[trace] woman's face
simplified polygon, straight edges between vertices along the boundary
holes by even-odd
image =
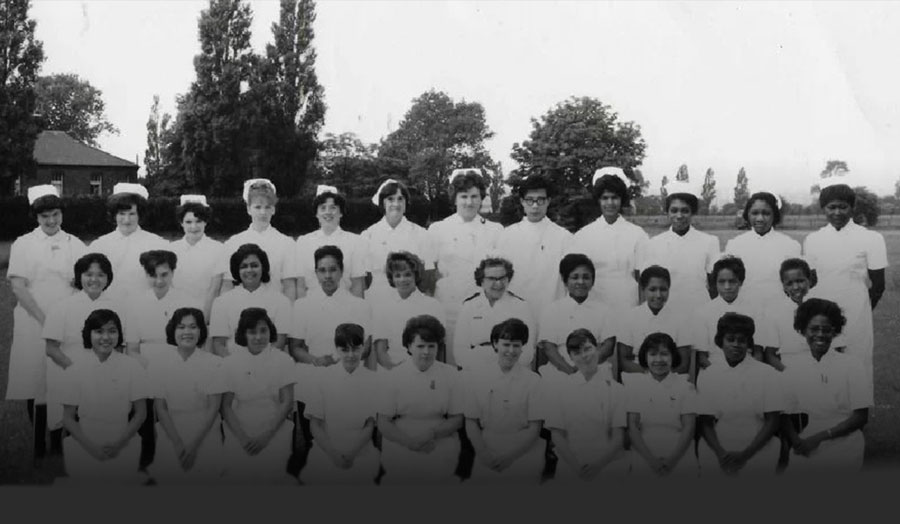
[[[569,296],[577,300],[585,299],[589,295],[594,283],[594,278],[589,268],[584,265],[580,265],[570,272],[565,283],[566,288]]]
[[[648,280],[646,287],[644,289],[644,296],[649,307],[654,311],[660,311],[665,305],[669,296],[669,284],[665,279],[657,277],[653,277]]]
[[[770,231],[774,224],[774,212],[767,202],[761,199],[756,199],[751,205],[748,211],[748,216],[749,222],[755,232],[760,235],[764,235]]]
[[[337,348],[339,357],[345,369],[349,371],[355,370],[359,364],[364,350],[364,345],[357,345],[359,346],[339,347]]]
[[[383,203],[385,217],[389,220],[398,220],[405,215],[406,207],[406,200],[399,188],[393,195],[384,198]]]
[[[500,368],[505,371],[510,370],[517,363],[522,352],[523,344],[521,341],[502,339],[502,338],[493,343],[494,350],[497,351]]]
[[[784,272],[782,279],[783,289],[786,295],[793,301],[798,304],[802,303],[810,288],[810,280],[803,269],[790,269]]]
[[[155,291],[164,293],[170,289],[173,279],[174,273],[167,262],[156,266],[153,275],[149,275],[147,276],[149,284]]]
[[[246,334],[248,350],[253,354],[258,354],[264,350],[270,343],[271,334],[268,325],[264,320],[260,320],[254,327],[247,329]]]
[[[719,296],[729,303],[733,302],[738,296],[742,283],[733,270],[725,268],[719,271],[716,276],[716,288]]]
[[[263,269],[261,261],[258,255],[254,254],[248,254],[241,262],[239,266],[239,275],[241,283],[245,288],[256,289],[261,283]]]
[[[261,196],[250,197],[250,202],[247,206],[247,210],[248,214],[251,218],[252,222],[259,224],[269,224],[275,213],[275,205],[266,198]]]
[[[58,209],[49,209],[37,214],[37,221],[43,233],[48,236],[53,236],[60,230],[63,220],[62,210]]]
[[[852,217],[853,208],[848,203],[841,200],[833,200],[827,203],[823,209],[826,218],[831,225],[836,229],[840,229],[847,225]]]
[[[482,288],[486,298],[495,301],[501,299],[506,292],[510,281],[509,276],[504,266],[500,265],[498,266],[489,266],[484,268],[484,277],[482,281]]]
[[[465,191],[456,193],[455,201],[456,213],[466,220],[471,220],[476,216],[481,207],[482,201],[481,193],[478,187],[472,187]]]
[[[191,241],[199,240],[205,233],[206,222],[198,217],[192,212],[186,212],[181,223],[186,240]]]
[[[580,348],[569,351],[569,355],[579,372],[584,373],[588,373],[593,371],[598,367],[600,354],[597,346],[588,340],[583,343]]]
[[[342,270],[339,265],[337,259],[331,256],[327,256],[320,259],[316,265],[316,276],[322,289],[327,295],[331,295],[338,289],[342,276]]]
[[[322,229],[333,227],[335,228],[340,226],[341,219],[342,215],[340,206],[336,204],[333,198],[328,198],[317,207],[316,215],[319,225]]]
[[[827,316],[823,315],[815,315],[810,320],[802,333],[808,344],[811,352],[814,355],[821,356],[827,352],[835,336],[835,328]]]
[[[534,190],[528,190],[525,195],[521,200],[525,216],[528,221],[537,223],[541,221],[547,214],[549,206],[549,200],[546,189],[538,189]]]
[[[414,337],[407,349],[416,368],[421,371],[425,371],[430,368],[435,361],[439,346],[438,342],[428,342],[424,340],[417,334]]]
[[[114,321],[110,321],[100,327],[92,330],[90,336],[93,351],[98,355],[103,356],[107,356],[115,350],[119,340],[119,331]]]
[[[107,274],[103,271],[98,263],[94,262],[89,265],[87,270],[80,275],[80,278],[83,291],[93,298],[97,298],[109,284],[109,279]]]
[[[139,218],[137,205],[132,205],[130,209],[118,211],[115,218],[116,220],[117,230],[121,233],[127,235],[133,233],[139,227]]]
[[[193,349],[198,345],[201,334],[201,330],[196,320],[193,315],[184,315],[175,326],[174,331],[174,339],[178,347],[184,349]]]
[[[687,231],[691,224],[693,212],[690,206],[686,201],[676,198],[671,200],[668,210],[668,216],[672,227],[674,231],[679,232]]]
[[[745,357],[750,346],[750,341],[747,336],[741,333],[725,333],[722,339],[722,349],[728,362],[733,365],[740,363]]]
[[[646,356],[648,369],[653,377],[659,379],[665,378],[671,371],[673,356],[669,347],[664,344],[657,345],[659,346],[649,348]]]
[[[622,202],[621,196],[611,191],[603,191],[599,198],[599,202],[602,215],[608,219],[614,219],[620,214]]]
[[[416,281],[414,272],[407,263],[397,264],[397,266],[392,271],[391,275],[395,288],[400,295],[404,297],[409,296],[416,288]]]

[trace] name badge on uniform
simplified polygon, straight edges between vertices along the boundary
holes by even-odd
[[[435,380],[431,380],[430,382],[430,386],[428,387],[432,390],[435,390],[436,388]]]

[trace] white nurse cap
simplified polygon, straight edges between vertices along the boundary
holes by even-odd
[[[263,184],[268,185],[271,189],[273,193],[277,194],[276,188],[274,184],[269,180],[264,178],[256,178],[254,179],[250,179],[245,181],[243,185],[243,190],[242,197],[244,201],[249,203],[248,200],[249,191],[252,186],[259,184]]]
[[[452,186],[453,182],[457,177],[465,175],[471,172],[482,176],[482,172],[480,169],[472,168],[462,168],[460,169],[454,169],[448,179],[448,184]]]
[[[676,181],[670,181],[665,187],[668,195],[679,193],[689,194],[697,198],[700,192],[697,189],[691,182],[685,181]]]
[[[209,207],[205,195],[180,195],[180,205],[183,205],[187,203],[196,203],[201,205],[205,207]]]
[[[396,179],[389,178],[383,182],[378,188],[374,194],[371,200],[373,204],[378,205],[378,196],[383,189],[390,183],[399,183]]]
[[[605,175],[610,175],[615,176],[619,178],[625,183],[626,187],[631,183],[627,178],[624,172],[621,168],[612,166],[608,166],[596,170],[593,175],[591,183],[592,187],[596,183],[598,179]]]
[[[819,186],[820,190],[829,187],[842,184],[844,185],[851,186],[851,182],[848,176],[844,175],[834,175],[823,179],[819,182]]]
[[[38,199],[45,196],[54,196],[59,197],[58,191],[55,186],[47,184],[40,185],[29,187],[27,191],[27,196],[30,206]]]
[[[325,185],[317,185],[316,192],[316,197],[317,197],[325,193],[330,193],[339,194],[338,190],[335,186]]]
[[[134,183],[116,183],[113,188],[112,195],[125,194],[135,194],[145,199],[145,200],[149,198],[148,190],[143,185]]]

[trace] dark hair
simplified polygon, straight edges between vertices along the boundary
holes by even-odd
[[[278,200],[274,185],[269,182],[258,181],[250,185],[247,191],[247,198],[245,203],[249,206],[254,197],[261,197],[266,199],[269,204],[276,205]]]
[[[822,315],[827,317],[835,330],[834,335],[839,335],[842,331],[846,324],[846,319],[839,305],[833,301],[817,298],[810,298],[802,303],[796,310],[793,327],[797,332],[802,333],[807,327],[812,318],[818,315]]]
[[[245,347],[248,345],[246,332],[254,327],[261,321],[265,321],[270,333],[270,343],[274,343],[277,339],[278,334],[275,326],[265,309],[257,307],[251,307],[243,310],[240,315],[234,338],[235,344]]]
[[[457,193],[469,191],[473,187],[477,187],[480,192],[481,198],[485,199],[487,187],[483,177],[479,171],[474,169],[469,169],[464,174],[456,176],[450,186],[449,195],[451,204],[455,202]]]
[[[316,196],[313,201],[313,208],[314,212],[318,211],[319,206],[327,202],[328,198],[333,199],[334,204],[338,206],[342,215],[346,214],[346,200],[342,195],[330,191],[326,191]]]
[[[615,175],[607,174],[599,177],[593,185],[592,190],[592,196],[595,201],[599,201],[604,192],[610,192],[618,196],[621,200],[621,208],[630,206],[630,196],[628,187],[622,179]]]
[[[573,330],[567,337],[565,344],[567,352],[570,354],[574,351],[579,349],[587,342],[589,342],[596,347],[598,344],[596,338],[590,330],[583,328]]]
[[[497,257],[488,257],[482,260],[481,260],[474,272],[475,281],[477,286],[480,287],[483,282],[486,268],[491,267],[498,267],[502,266],[506,271],[509,282],[512,280],[514,273],[513,264],[505,258]]]
[[[110,260],[104,254],[95,252],[86,254],[79,258],[74,265],[74,273],[73,286],[79,290],[83,290],[81,279],[81,275],[89,270],[91,265],[96,263],[106,275],[108,280],[107,285],[104,289],[105,291],[113,281],[113,271]]]
[[[386,183],[384,186],[378,193],[378,207],[384,212],[384,200],[400,191],[400,192],[407,204],[410,202],[410,193],[406,185],[397,181]]]
[[[183,307],[175,310],[165,327],[166,341],[168,345],[177,346],[174,333],[177,326],[185,317],[192,316],[197,324],[200,331],[200,335],[197,343],[197,347],[202,347],[208,336],[208,330],[203,312],[197,308],[189,307]]]
[[[148,276],[155,276],[156,266],[167,264],[171,270],[175,271],[177,263],[177,256],[174,252],[166,250],[152,250],[141,253],[138,260]]]
[[[402,333],[402,345],[408,348],[412,343],[417,335],[424,341],[430,343],[436,343],[440,344],[444,342],[446,334],[446,330],[442,323],[436,318],[430,315],[420,315],[411,318],[407,321]]]
[[[745,282],[746,274],[745,266],[741,258],[731,255],[726,255],[715,262],[713,267],[712,274],[714,279],[718,279],[718,275],[720,271],[727,269],[732,271],[741,283]]]
[[[510,318],[492,327],[490,338],[492,345],[501,339],[513,341],[518,341],[525,345],[528,341],[529,337],[529,328],[523,321],[517,318]]]
[[[179,224],[182,223],[186,214],[190,212],[194,214],[196,218],[204,222],[209,222],[212,216],[212,211],[209,206],[205,206],[197,202],[186,202],[185,204],[181,205],[176,208],[176,217]]]
[[[667,195],[665,199],[665,208],[667,213],[671,205],[671,202],[676,199],[684,201],[691,208],[692,215],[696,215],[699,208],[699,200],[695,195],[688,193],[683,193],[676,192]]]
[[[546,192],[548,200],[557,194],[556,186],[550,178],[543,174],[534,174],[523,179],[516,189],[517,196],[521,199],[525,198],[528,192],[531,191],[544,189]]]
[[[648,369],[647,355],[651,349],[664,345],[669,349],[672,359],[671,368],[677,368],[681,363],[681,356],[677,349],[677,345],[670,335],[660,332],[655,332],[650,334],[645,338],[640,347],[638,353],[638,363],[643,369]]]
[[[398,252],[391,252],[387,257],[385,265],[385,273],[390,286],[395,288],[392,272],[396,270],[400,270],[401,266],[405,264],[413,272],[416,286],[420,285],[423,278],[424,262],[416,255],[407,251],[400,251]]]
[[[267,254],[258,244],[248,243],[240,246],[230,257],[230,272],[235,286],[240,285],[240,265],[249,255],[256,255],[260,261],[262,268],[261,282],[266,283],[270,281],[270,263]]]
[[[36,199],[30,206],[31,211],[34,217],[44,212],[58,209],[63,212],[64,208],[61,198],[55,195],[45,195]]]
[[[144,215],[148,201],[140,195],[132,193],[122,193],[110,196],[107,202],[107,209],[109,218],[114,222],[117,214],[122,211],[126,211],[130,210],[132,206],[136,206],[139,222]]]
[[[646,288],[649,284],[651,279],[655,278],[664,279],[671,288],[671,274],[667,268],[657,265],[651,265],[646,268],[640,273],[639,280],[640,289]]]
[[[746,336],[750,347],[754,346],[753,336],[755,333],[755,324],[752,318],[748,316],[732,312],[726,313],[718,320],[716,334],[714,339],[715,344],[721,348],[723,343],[723,339],[726,334],[742,334]]]
[[[109,322],[113,322],[118,330],[118,340],[115,347],[121,347],[124,343],[124,334],[121,321],[119,317],[114,311],[107,309],[96,309],[89,314],[84,323],[82,331],[82,340],[84,349],[92,349],[91,332],[102,327]]]
[[[805,260],[798,258],[789,258],[782,262],[779,269],[779,278],[783,281],[785,272],[797,269],[803,271],[808,280],[812,278],[812,272],[810,266]]]
[[[851,187],[845,184],[838,184],[821,189],[819,196],[819,205],[822,209],[829,203],[836,200],[842,201],[848,204],[851,208],[855,206],[856,198],[856,193]]]
[[[327,246],[322,246],[315,250],[314,255],[314,267],[317,267],[319,262],[326,257],[334,257],[337,263],[342,272],[344,271],[344,257],[341,249],[333,245],[325,245]]]
[[[335,328],[334,339],[335,348],[348,348],[360,346],[365,342],[365,332],[363,327],[354,323],[342,323]]]
[[[777,198],[771,193],[767,192],[758,192],[751,195],[745,205],[742,216],[744,221],[749,222],[749,215],[750,209],[754,202],[760,200],[769,205],[773,213],[773,226],[781,223],[782,216],[781,211],[778,206]]]
[[[579,253],[568,253],[560,260],[559,267],[559,273],[563,282],[566,283],[572,271],[581,266],[586,266],[589,270],[593,280],[596,276],[596,272],[594,264],[587,255]]]

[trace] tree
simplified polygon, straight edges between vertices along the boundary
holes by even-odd
[[[878,196],[864,187],[860,186],[853,189],[856,194],[856,200],[853,211],[854,215],[853,219],[857,224],[869,227],[876,226],[880,212]]]
[[[820,173],[820,179],[829,178],[833,176],[840,176],[844,175],[849,171],[847,163],[841,160],[828,160],[824,169]],[[821,189],[819,184],[813,184],[810,189],[810,194],[814,196],[818,195]]]
[[[667,186],[669,182],[668,178],[665,174],[661,180],[660,189],[660,196],[664,202],[668,194],[668,191]]]
[[[33,155],[34,145],[39,129],[35,114],[36,106],[35,81],[44,58],[42,42],[35,38],[36,22],[28,17],[29,0],[3,0],[0,4],[0,195],[11,194],[13,181],[35,170]]]
[[[499,164],[495,164],[489,174],[490,180],[490,184],[488,188],[488,194],[490,198],[491,208],[492,213],[496,213],[499,212],[501,200],[504,195],[504,184],[506,183],[502,168]]]
[[[527,141],[513,144],[511,157],[518,162],[523,173],[542,172],[547,174],[563,189],[575,193],[582,193],[589,187],[595,169],[607,166],[622,167],[628,176],[633,176],[633,169],[641,164],[645,154],[646,145],[641,135],[640,127],[632,122],[620,122],[611,107],[594,98],[586,97],[573,97],[558,104],[538,119],[531,118],[532,130]]]
[[[743,210],[750,196],[748,186],[748,178],[744,167],[741,167],[737,176],[736,184],[734,190],[734,204],[738,210]]]
[[[688,169],[687,165],[683,164],[678,168],[675,178],[676,181],[689,182],[689,176]]]
[[[714,178],[715,174],[714,170],[710,167],[706,172],[704,179],[700,197],[701,203],[701,212],[704,214],[710,214],[711,205],[716,196],[716,191],[715,187],[716,183]]]
[[[172,153],[174,130],[171,126],[171,116],[167,113],[159,115],[159,95],[154,95],[149,118],[147,124],[147,148],[145,152],[144,161],[146,173],[146,185],[151,194],[169,196],[174,196],[182,193],[188,189],[187,182],[182,171],[175,168],[178,164],[179,159],[177,154]]]
[[[494,163],[483,143],[494,135],[486,123],[484,108],[480,103],[462,101],[456,102],[443,92],[431,90],[415,98],[397,129],[382,140],[378,154],[379,160],[393,162],[416,188],[434,202],[447,194],[447,177],[453,169],[470,167],[486,170],[494,170]]]
[[[315,165],[316,180],[336,187],[343,193],[349,196],[367,196],[373,194],[381,182],[379,167],[375,158],[376,146],[371,144],[365,144],[355,133],[346,132],[339,135],[327,133],[319,145],[319,155]]]
[[[895,182],[894,189],[894,197],[898,199],[900,199],[900,179],[899,179]]]
[[[77,140],[94,146],[98,145],[97,138],[103,133],[119,134],[119,130],[107,120],[105,113],[105,104],[102,98],[102,92],[87,81],[74,74],[56,74],[38,77],[35,88],[37,97],[37,110],[41,116],[40,120],[42,129],[64,131]]]

